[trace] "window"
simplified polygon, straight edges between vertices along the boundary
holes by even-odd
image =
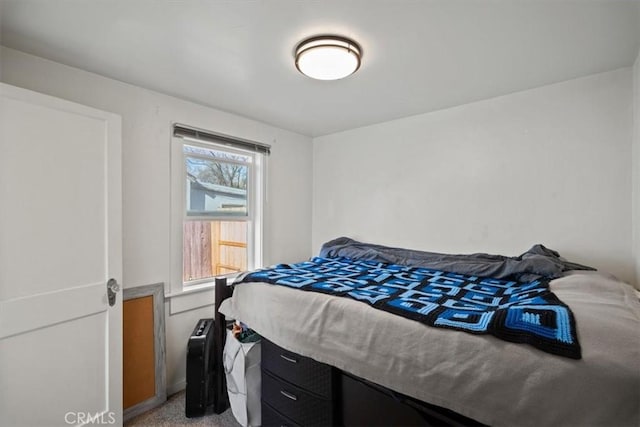
[[[268,146],[207,132],[197,131],[176,125],[172,142],[172,252],[174,259],[172,263],[172,292],[180,292],[196,285],[208,284],[217,276],[236,273],[261,267],[263,159],[268,152]]]

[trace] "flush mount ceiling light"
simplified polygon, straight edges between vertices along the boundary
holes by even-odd
[[[311,78],[322,80],[337,80],[348,76],[354,73],[360,67],[361,61],[361,50],[359,45],[353,41],[344,37],[334,36],[319,36],[307,39],[303,41],[296,47],[295,54],[295,64],[297,69],[302,73]]]

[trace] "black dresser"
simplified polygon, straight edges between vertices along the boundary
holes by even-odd
[[[480,423],[443,408],[428,404],[389,390],[378,385],[343,372],[338,369],[286,350],[263,338],[262,343],[262,391],[261,402],[263,426],[290,427],[323,426],[388,426],[392,425],[413,426],[479,426]]]
[[[325,426],[337,424],[335,403],[337,371],[330,366],[288,351],[263,338],[262,348],[262,426]]]

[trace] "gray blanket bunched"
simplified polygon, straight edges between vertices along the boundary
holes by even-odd
[[[513,257],[481,253],[471,254],[445,254],[398,248],[359,242],[347,237],[340,237],[323,244],[319,257],[343,257],[361,260],[367,260],[433,269],[467,275],[528,282],[539,279],[553,279],[561,276],[563,272],[571,270],[595,270],[594,268],[570,262],[561,257],[558,252],[541,245],[537,244],[519,256]]]

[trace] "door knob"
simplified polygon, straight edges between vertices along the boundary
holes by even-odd
[[[115,305],[117,292],[119,292],[120,288],[118,284],[116,279],[112,278],[108,280],[107,285],[107,292],[109,304],[112,308]]]

